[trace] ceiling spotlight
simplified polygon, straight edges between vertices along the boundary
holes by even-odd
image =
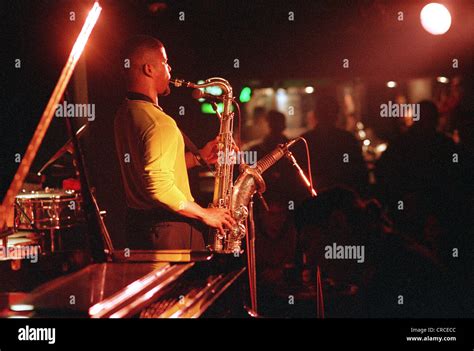
[[[312,94],[314,91],[314,87],[310,86],[307,86],[305,89],[305,93],[310,94]]]
[[[420,17],[421,23],[424,29],[431,34],[436,35],[441,35],[446,33],[449,29],[451,25],[451,17],[450,13],[446,7],[438,3],[430,3],[423,7],[420,13]]]
[[[380,144],[376,147],[376,151],[380,152],[380,153],[384,152],[387,148],[387,144],[386,143],[382,143]]]
[[[440,83],[448,83],[449,81],[450,80],[446,77],[441,76],[437,77],[437,81]]]
[[[387,85],[388,88],[395,88],[397,85],[398,84],[394,81],[388,81],[386,85]]]

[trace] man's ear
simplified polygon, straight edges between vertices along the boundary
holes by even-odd
[[[145,64],[142,66],[142,70],[145,75],[149,77],[152,77],[153,75],[152,69],[152,65],[148,64]]]

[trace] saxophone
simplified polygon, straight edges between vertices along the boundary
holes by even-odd
[[[234,185],[233,176],[235,145],[233,138],[233,123],[234,113],[230,111],[234,100],[232,88],[228,81],[222,78],[215,77],[207,79],[203,84],[197,84],[178,79],[171,79],[170,83],[177,87],[185,87],[199,89],[214,86],[220,87],[224,93],[218,98],[223,101],[223,113],[216,112],[220,122],[220,127],[218,139],[218,155],[223,156],[224,162],[217,162],[216,167],[213,200],[209,206],[228,209],[237,224],[231,229],[225,229],[225,234],[213,228],[213,242],[210,248],[214,253],[232,254],[241,254],[242,239],[246,237],[247,233],[249,211],[248,207],[252,197],[256,193],[262,194],[265,190],[265,183],[261,174],[286,154],[286,145],[280,145],[273,151],[268,154],[252,166],[241,164],[240,169],[240,174]]]

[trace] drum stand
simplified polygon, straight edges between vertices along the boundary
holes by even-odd
[[[22,214],[27,220],[35,233],[39,234],[44,236],[43,238],[41,246],[44,248],[49,247],[50,249],[49,253],[54,253],[58,249],[62,248],[61,235],[56,236],[56,230],[59,228],[49,228],[49,240],[46,240],[47,234],[46,230],[42,230],[37,227],[35,222],[28,216],[19,203],[15,200],[15,206]],[[58,242],[56,246],[56,237]],[[42,251],[45,252],[45,250]]]
[[[50,228],[49,231],[49,235],[50,243],[49,248],[50,246],[50,253],[55,253],[57,249],[61,250],[62,246],[62,242],[61,235],[56,236],[55,233],[57,229],[55,228]],[[58,242],[56,246],[56,238]]]

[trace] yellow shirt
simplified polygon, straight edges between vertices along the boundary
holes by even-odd
[[[185,158],[185,147],[183,137],[175,121],[158,107],[150,102],[126,99],[117,112],[114,123],[115,140],[126,198],[127,206],[136,209],[150,209],[162,207],[176,211],[183,208],[185,201],[194,201],[190,189]]]

